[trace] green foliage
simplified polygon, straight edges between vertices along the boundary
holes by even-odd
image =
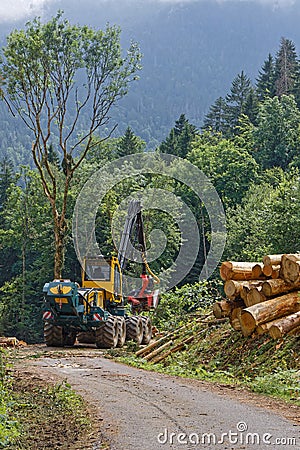
[[[134,134],[130,127],[127,127],[124,136],[118,139],[117,150],[117,157],[121,157],[136,153],[143,152],[144,151],[146,146],[145,142],[141,140],[138,136],[134,135]]]
[[[276,57],[274,73],[276,94],[279,98],[283,95],[288,95],[293,94],[297,96],[297,81],[300,75],[300,68],[295,47],[294,43],[290,40],[283,37],[281,38],[280,47]]]
[[[298,156],[300,149],[300,140],[299,136],[300,124],[300,112],[292,95],[288,96],[282,95],[281,100],[277,97],[272,98],[268,98],[261,104],[258,116],[258,124],[254,131],[254,145],[255,151],[253,154],[257,161],[261,164],[263,168],[281,167],[286,170],[291,162],[292,163],[294,158]]]
[[[172,128],[168,137],[163,141],[159,147],[159,151],[163,153],[172,154],[180,157],[185,158],[191,149],[191,143],[195,136],[196,132],[196,127],[190,124],[183,113],[175,123],[174,129]]]
[[[10,413],[12,402],[11,403],[10,385],[6,374],[6,370],[5,355],[2,349],[0,349],[0,420],[0,448],[5,448],[9,446],[19,435],[19,425],[15,419],[11,417]]]
[[[274,97],[276,88],[275,87],[275,67],[273,55],[269,54],[267,59],[264,63],[257,79],[256,86],[256,90],[259,101],[264,101],[268,97]]]
[[[192,150],[188,156],[189,161],[194,164],[203,171],[213,184],[221,198],[225,206],[234,205],[240,202],[244,194],[249,187],[250,183],[258,178],[258,166],[254,159],[246,149],[237,147],[232,141],[219,137],[211,136],[207,133],[196,137],[192,144]]]
[[[107,26],[105,31],[97,30],[84,26],[72,25],[62,18],[62,12],[58,12],[56,16],[44,25],[39,18],[27,23],[25,30],[16,30],[10,33],[0,61],[0,76],[2,80],[3,96],[11,111],[15,111],[32,135],[32,155],[43,191],[51,206],[55,250],[54,259],[54,278],[61,278],[63,269],[68,227],[68,210],[72,178],[93,144],[93,135],[98,129],[107,125],[109,121],[109,111],[116,102],[126,95],[130,83],[136,79],[136,73],[140,68],[141,55],[137,44],[132,42],[124,58],[120,47],[120,28]],[[83,120],[86,110],[89,114],[87,124]],[[52,142],[56,142],[57,150],[53,153]],[[60,160],[62,170],[58,165]],[[109,135],[107,128],[105,133]]]
[[[299,404],[300,398],[300,375],[298,370],[289,370],[277,369],[274,373],[266,375],[262,375],[255,378],[250,384],[253,391],[256,392],[273,396],[276,396],[287,400],[291,398],[291,393],[294,398]]]
[[[300,225],[300,193],[299,175],[298,170],[289,173],[285,173],[281,170],[277,169],[268,171],[264,175],[265,181],[257,185],[253,185],[248,192],[241,204],[234,209],[228,211],[227,218],[227,244],[225,258],[227,257],[233,260],[260,260],[264,254],[293,253],[300,245],[298,229]]]
[[[248,101],[249,95],[253,95],[251,80],[246,75],[243,71],[235,77],[232,83],[230,91],[226,98],[227,108],[227,124],[228,128],[234,131],[238,123],[239,117],[243,114],[247,114],[247,106],[249,106]]]
[[[216,299],[220,298],[220,282],[204,281],[191,285],[187,284],[180,288],[176,288],[172,291],[163,294],[154,316],[154,324],[159,328],[167,329],[171,330],[181,325],[184,325],[191,312],[195,312],[200,310],[204,311],[208,309]]]

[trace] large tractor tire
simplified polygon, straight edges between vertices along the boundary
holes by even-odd
[[[141,317],[139,316],[132,316],[127,318],[126,323],[126,339],[128,340],[132,340],[138,344],[139,345],[140,345],[143,339],[143,322]]]
[[[142,318],[143,326],[143,335],[142,344],[146,344],[147,345],[151,341],[152,335],[152,326],[151,321],[149,317],[140,317]]]
[[[70,331],[65,333],[64,335],[64,339],[63,343],[65,347],[66,346],[70,347],[74,346],[76,339],[76,332],[72,330]]]
[[[122,347],[124,346],[126,339],[126,322],[124,317],[117,317],[118,325],[118,340],[117,347],[121,348]]]
[[[96,330],[96,344],[97,348],[103,348],[108,349],[116,347],[118,343],[119,329],[118,321],[115,316],[110,316],[104,324],[100,328]]]
[[[64,343],[63,328],[59,326],[55,326],[54,324],[45,322],[44,327],[44,339],[47,346],[59,347],[63,347]]]
[[[96,336],[94,331],[90,331],[88,332],[82,332],[78,333],[77,338],[77,339],[79,343],[90,344],[95,344],[96,340]]]

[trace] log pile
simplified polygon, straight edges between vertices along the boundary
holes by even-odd
[[[20,341],[15,337],[0,337],[0,347],[5,348],[12,347],[14,348],[23,346],[27,345],[24,341]]]
[[[230,323],[234,330],[241,331],[244,336],[253,336],[267,333],[274,339],[280,338],[287,334],[300,334],[300,254],[284,254],[280,255],[267,255],[263,258],[262,263],[252,262],[239,262],[227,261],[222,263],[220,270],[220,275],[224,283],[225,300],[213,304],[213,314],[217,319],[228,318]]]

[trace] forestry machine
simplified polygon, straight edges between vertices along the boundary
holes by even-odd
[[[154,283],[158,283],[159,279],[151,271],[146,260],[146,248],[141,207],[140,201],[132,200],[129,205],[128,213],[120,243],[118,257],[113,257],[108,261],[102,257],[85,257],[82,273],[82,286],[69,280],[55,280],[45,284],[43,289],[44,297],[43,317],[44,325],[44,337],[47,346],[73,346],[77,338],[80,343],[95,343],[98,348],[107,348],[122,347],[126,340],[132,340],[139,344],[147,344],[152,338],[152,327],[150,318],[139,314],[145,311],[153,310],[158,304],[159,289],[154,289]],[[134,232],[136,236],[142,256],[142,272],[141,276],[142,284],[141,288],[131,291],[127,297],[123,296],[123,289],[124,272],[128,258],[131,237]]]

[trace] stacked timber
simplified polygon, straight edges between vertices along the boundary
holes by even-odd
[[[222,263],[220,270],[220,275],[224,283],[225,300],[217,302],[213,305],[213,312],[216,318],[228,318],[233,329],[241,331],[244,336],[253,336],[267,333],[274,339],[280,338],[287,334],[300,334],[300,254],[265,255],[262,262],[239,262],[227,261]]]

